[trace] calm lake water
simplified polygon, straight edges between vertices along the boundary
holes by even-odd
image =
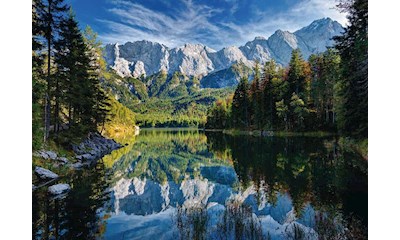
[[[70,183],[72,190],[62,199],[53,199],[48,196],[45,188],[33,192],[33,239],[243,239],[367,239],[368,196],[367,162],[359,158],[356,154],[339,149],[334,138],[272,137],[230,136],[215,132],[203,132],[196,130],[143,130],[127,146],[108,155],[93,168],[74,172],[69,178],[59,180]]]

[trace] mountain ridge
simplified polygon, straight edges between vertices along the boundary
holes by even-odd
[[[312,23],[292,33],[278,29],[267,39],[261,36],[256,37],[242,46],[231,46],[225,47],[217,51],[205,45],[188,43],[180,47],[170,48],[162,44],[145,40],[132,42],[127,42],[121,45],[117,43],[105,45],[105,58],[108,67],[115,70],[117,74],[123,77],[135,77],[148,76],[163,71],[172,74],[175,72],[180,72],[188,76],[195,76],[201,78],[210,74],[230,68],[234,63],[242,63],[246,66],[251,68],[256,61],[263,63],[273,59],[279,64],[284,66],[288,64],[292,50],[296,48],[300,49],[304,58],[308,58],[311,54],[325,51],[326,47],[333,46],[333,41],[331,37],[342,34],[343,28],[338,22],[328,18],[323,18],[312,22]],[[224,86],[227,85],[223,83],[218,86]]]

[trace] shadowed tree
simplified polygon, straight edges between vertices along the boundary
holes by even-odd
[[[51,119],[50,115],[51,115],[52,86],[51,71],[52,56],[54,52],[54,45],[57,38],[62,20],[64,15],[67,10],[67,6],[64,2],[64,0],[45,0],[43,1],[37,1],[39,6],[38,11],[39,21],[43,29],[44,36],[47,50],[47,90],[45,98],[45,134],[44,139],[47,140],[49,134]]]
[[[368,137],[368,0],[343,1],[338,4],[338,8],[343,12],[347,12],[348,16],[349,26],[345,28],[343,35],[333,38],[336,42],[336,49],[338,49],[341,58],[342,82],[341,95],[343,99],[343,105],[341,109],[341,115],[340,130],[345,134],[357,137]]]

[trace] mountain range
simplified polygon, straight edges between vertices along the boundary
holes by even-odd
[[[192,44],[188,43],[183,46],[170,49],[166,46],[162,44],[145,40],[125,43],[121,45],[117,43],[113,44],[109,44],[105,46],[105,59],[108,67],[115,70],[116,73],[122,77],[136,77],[149,76],[158,73],[162,71],[171,74],[178,72],[182,73],[187,76],[195,76],[201,79],[201,87],[208,87],[217,88],[235,85],[242,74],[237,69],[251,69],[257,61],[262,64],[269,60],[273,59],[280,65],[285,66],[289,63],[292,50],[298,48],[302,51],[303,58],[307,59],[311,54],[325,51],[327,47],[332,46],[333,42],[332,37],[340,35],[344,30],[340,23],[329,18],[323,18],[312,22],[311,24],[292,33],[288,31],[278,30],[267,39],[263,37],[257,37],[253,40],[248,42],[243,46],[230,46],[217,51],[211,48],[201,44]],[[245,65],[239,68],[238,65]]]

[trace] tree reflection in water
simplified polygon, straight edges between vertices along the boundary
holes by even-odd
[[[231,136],[222,134],[196,131],[142,131],[135,142],[106,158],[108,177],[103,163],[99,163],[94,169],[73,173],[71,179],[61,179],[60,181],[70,180],[72,191],[63,199],[50,199],[45,190],[34,191],[33,214],[33,239],[93,239],[97,238],[114,239],[124,238],[153,239],[158,237],[168,239],[367,239],[367,188],[367,163],[351,152],[338,148],[335,138],[305,138],[295,137],[285,138],[271,137]],[[103,193],[109,185],[110,194]]]
[[[367,162],[363,160],[357,155],[345,149],[339,149],[334,138],[312,138],[296,137],[284,138],[274,137],[264,138],[248,136],[233,136],[210,132],[206,132],[209,150],[217,155],[228,155],[232,160],[241,185],[244,189],[251,185],[255,188],[258,205],[262,198],[268,199],[269,204],[275,205],[277,201],[277,195],[287,193],[292,201],[295,217],[298,219],[302,218],[306,207],[311,204],[316,213],[312,216],[313,222],[311,226],[318,232],[319,239],[342,239],[347,237],[361,239],[367,238],[368,200],[367,193],[368,189]],[[285,238],[292,239],[302,239],[303,233],[295,226]],[[257,213],[257,208],[252,210]]]
[[[59,181],[68,181],[72,189],[67,195],[57,198],[53,198],[47,194],[46,187],[33,192],[33,235],[32,239],[93,239],[101,235],[105,229],[104,222],[97,213],[98,209],[102,208],[105,202],[109,200],[109,195],[104,192],[108,185],[106,179],[106,175],[104,166],[101,162],[93,168],[72,172],[69,179]]]

